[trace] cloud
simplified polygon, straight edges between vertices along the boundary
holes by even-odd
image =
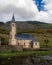
[[[36,0],[32,1],[34,0],[0,0],[0,21],[4,21],[5,22],[11,20],[13,12],[15,15],[15,19],[18,21],[22,21],[26,20],[24,21],[31,20],[35,20],[43,22],[52,23],[52,6],[51,8],[52,4],[52,0],[41,0],[41,3],[42,3],[46,3],[45,4],[44,6],[42,4],[40,5],[42,5],[42,7],[44,7],[44,10],[43,9],[39,11],[37,6],[38,4],[36,6],[35,1]],[[39,4],[40,4],[40,3],[39,2]]]
[[[12,16],[12,13],[15,13],[16,20],[34,20],[35,15],[38,13],[38,10],[37,7],[32,0],[22,0],[22,1],[21,0],[1,0],[0,6],[1,5],[2,8],[0,8],[0,13],[2,15],[2,19],[1,16],[0,17],[3,21],[6,21],[10,19],[10,17]],[[4,7],[3,4],[4,4]],[[5,3],[5,4],[4,4]],[[10,14],[10,15],[9,14]],[[9,16],[8,16],[9,15]],[[4,19],[5,18],[5,19]]]
[[[37,13],[36,18],[36,20],[42,21],[43,22],[52,23],[52,6],[51,8],[52,4],[52,0],[41,0],[45,3],[44,8],[45,11],[39,11],[41,12]]]

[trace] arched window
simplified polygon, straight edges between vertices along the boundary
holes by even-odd
[[[18,45],[19,47],[19,42]]]
[[[13,26],[14,28],[14,23]]]
[[[37,45],[37,43],[34,44]]]

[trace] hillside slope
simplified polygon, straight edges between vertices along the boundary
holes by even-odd
[[[37,21],[32,21],[22,22],[18,22],[16,21],[17,28],[17,32],[28,32],[37,31],[35,30],[40,28],[41,29],[52,29],[52,24],[44,23]],[[9,32],[10,27],[10,23],[12,22],[8,22],[6,23],[0,22],[0,33],[2,29],[2,31],[7,31],[4,33]]]

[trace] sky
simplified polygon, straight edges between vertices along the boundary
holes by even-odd
[[[52,0],[0,0],[0,21],[6,22],[11,20],[12,18],[13,12],[14,14],[16,22],[17,21],[39,21],[48,23],[52,23]]]

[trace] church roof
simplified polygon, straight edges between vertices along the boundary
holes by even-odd
[[[16,38],[17,36],[17,39],[26,40],[30,40],[38,42],[37,41],[37,40],[32,37],[28,34],[17,34]]]
[[[15,22],[15,18],[13,13],[12,22]]]

